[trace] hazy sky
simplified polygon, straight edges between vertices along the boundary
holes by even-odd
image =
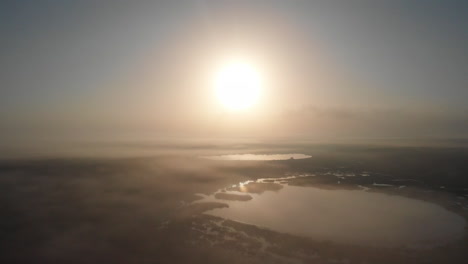
[[[468,130],[468,2],[443,0],[385,1],[79,1],[58,1],[2,1],[0,5],[0,88],[0,140],[77,139],[147,139],[165,137],[283,137],[310,139],[332,138],[437,137],[467,137]],[[217,101],[211,86],[214,73],[225,60],[234,57],[241,57],[251,61],[262,75],[265,83],[260,102],[247,112],[228,113]]]

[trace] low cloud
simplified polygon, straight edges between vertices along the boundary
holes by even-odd
[[[468,134],[468,115],[463,115],[451,113],[445,111],[429,110],[418,110],[398,108],[369,108],[333,107],[324,107],[309,105],[286,110],[282,113],[283,121],[290,127],[289,132],[299,132],[306,133],[310,132],[317,136],[322,136],[333,135],[339,137],[344,137],[348,136],[353,137],[459,137]]]

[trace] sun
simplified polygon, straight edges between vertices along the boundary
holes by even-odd
[[[233,111],[243,110],[251,107],[258,101],[262,87],[260,75],[253,65],[242,61],[233,61],[226,64],[216,73],[214,85],[217,96],[221,104],[226,108]]]

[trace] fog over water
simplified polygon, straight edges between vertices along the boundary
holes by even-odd
[[[468,0],[381,0],[324,0],[302,1],[257,0],[246,1],[214,0],[169,1],[122,0],[38,1],[0,1],[0,252],[0,264],[339,264],[468,264]]]
[[[215,263],[338,263],[383,263],[465,263],[468,238],[466,221],[468,217],[467,149],[457,148],[377,147],[373,146],[269,145],[255,144],[230,148],[198,145],[181,146],[151,145],[146,147],[127,145],[106,146],[103,150],[117,155],[128,149],[128,157],[107,156],[74,158],[67,156],[52,158],[8,159],[0,161],[0,210],[2,227],[0,231],[0,263],[198,263],[202,264]],[[280,153],[301,153],[312,157],[300,159],[290,154],[285,155],[286,160],[214,160],[201,157],[234,153],[258,153],[276,155]]]

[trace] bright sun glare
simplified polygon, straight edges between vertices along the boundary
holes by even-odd
[[[223,106],[230,110],[241,110],[246,109],[254,105],[258,100],[261,90],[261,81],[259,73],[256,70],[251,64],[240,61],[232,62],[225,65],[218,71],[215,77],[215,87],[218,98]]]

